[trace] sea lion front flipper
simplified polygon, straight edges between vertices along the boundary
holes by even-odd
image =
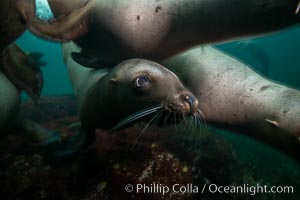
[[[74,61],[83,66],[89,68],[98,69],[100,65],[100,69],[101,67],[101,65],[99,60],[100,59],[96,57],[86,53],[83,51],[81,52],[73,52],[71,55]]]
[[[46,65],[47,63],[48,62],[44,60],[44,54],[43,54],[39,52],[30,52],[29,54],[28,52],[29,59],[30,57],[29,63],[30,61],[33,67],[34,65],[38,67],[41,67]]]
[[[64,13],[67,15],[60,16],[48,21],[42,20],[36,17],[29,23],[29,30],[40,37],[52,40],[61,41],[65,41],[72,40],[79,37],[83,35],[87,32],[90,19],[90,14],[95,5],[96,1],[94,0],[88,0],[84,5],[74,10],[69,13]]]
[[[41,58],[43,57],[41,53],[26,54],[23,50],[14,43],[8,46],[3,52],[1,59],[2,66],[1,70],[7,77],[18,89],[26,92],[32,99],[36,104],[41,93],[43,86],[43,77],[42,72],[39,68],[47,63]]]

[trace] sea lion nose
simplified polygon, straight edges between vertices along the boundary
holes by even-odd
[[[185,95],[184,96],[184,101],[186,101],[190,106],[190,113],[192,113],[196,112],[196,111],[198,107],[198,101],[194,95],[190,93]]]

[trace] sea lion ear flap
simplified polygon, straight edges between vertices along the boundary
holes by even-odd
[[[81,65],[85,67],[90,68],[96,69],[99,68],[99,59],[93,56],[89,55],[85,53],[82,53],[75,52],[71,53],[71,55],[74,61]]]

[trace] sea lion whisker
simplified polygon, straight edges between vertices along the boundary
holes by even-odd
[[[143,110],[137,112],[127,117],[119,122],[116,126],[109,130],[109,132],[112,132],[123,126],[132,122],[136,120],[151,114],[158,111],[160,108],[161,110],[161,105],[155,105],[157,106],[153,106]]]
[[[199,118],[199,114],[195,113],[193,117],[194,117],[195,123],[194,129],[195,129],[196,131],[199,126],[201,130],[202,125],[202,121],[200,117]]]
[[[152,117],[151,118],[144,128],[141,131],[138,135],[135,141],[130,150],[131,151],[133,151],[136,146],[137,146],[139,141],[140,141],[140,139],[143,134],[150,126],[153,121],[154,121],[160,114],[161,116],[163,111],[161,110]],[[140,143],[139,148],[141,144],[142,143]]]
[[[197,127],[201,127],[201,122],[199,118],[197,113],[194,113],[193,117],[195,121],[195,130]]]
[[[189,120],[189,129],[187,129],[191,131],[189,132],[193,132],[194,131],[196,126],[196,122],[195,115],[191,115],[193,116],[190,116],[188,122]]]
[[[164,110],[160,110],[159,112],[154,115],[143,129],[140,133],[136,141],[139,141],[139,144],[136,149],[138,150],[141,146],[143,142],[141,138],[143,137],[141,137],[146,130],[150,130],[154,128],[156,124],[158,124],[160,120],[162,115],[163,115]]]
[[[159,122],[163,114],[164,110],[160,110],[160,112],[159,110],[155,118],[152,122],[153,123],[149,125],[151,126],[147,127],[149,128],[147,129],[155,127],[155,124],[156,126]]]
[[[161,110],[156,114],[155,114],[151,120],[150,122],[149,120],[148,127],[144,127],[143,132],[145,132],[147,128],[147,130],[152,130],[155,126],[156,125],[157,125],[163,113],[163,110]],[[142,136],[142,133],[141,134]]]
[[[188,122],[189,124],[187,117],[186,119],[186,115],[183,115],[184,125],[185,128],[187,126],[188,128]]]
[[[172,115],[172,120],[173,118],[171,126],[175,128],[176,132],[178,130],[178,126],[176,126],[177,122],[176,124],[176,116],[177,116],[176,112],[173,112]]]
[[[198,113],[205,123],[206,123],[206,118],[203,112],[199,109],[197,109],[197,113]]]
[[[207,124],[206,123],[206,119],[204,113],[199,109],[198,108],[196,113],[198,117],[200,123],[200,127],[201,131],[204,131],[206,128]]]
[[[196,111],[195,115],[197,119],[197,127],[199,127],[202,132],[203,129],[203,122],[201,117],[199,113],[197,112]]]
[[[177,130],[176,122],[177,116],[176,112],[174,112],[173,115],[174,122],[173,126],[175,127],[175,130]]]
[[[186,121],[187,130],[186,128],[187,131],[186,132],[190,133],[194,130],[195,122],[193,117],[191,116],[189,116]]]
[[[164,127],[167,123],[170,116],[170,112],[168,112],[167,116],[165,116],[162,126]]]
[[[193,119],[189,118],[191,117],[186,117],[186,115],[183,115],[183,118],[185,122],[185,126],[187,131],[188,132],[192,131],[193,127]]]

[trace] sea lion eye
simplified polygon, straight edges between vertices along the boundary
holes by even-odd
[[[135,83],[136,87],[141,89],[148,85],[149,85],[150,81],[149,77],[145,75],[141,76],[137,78],[136,79]]]

